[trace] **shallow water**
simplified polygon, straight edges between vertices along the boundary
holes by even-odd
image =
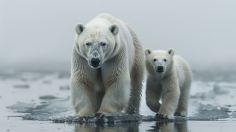
[[[174,123],[163,124],[159,124],[155,122],[146,122],[139,124],[128,124],[130,125],[119,127],[121,126],[115,127],[117,126],[111,127],[99,127],[86,125],[70,124],[63,124],[61,123],[59,124],[46,121],[35,121],[23,120],[19,118],[7,118],[9,119],[0,120],[0,127],[1,132],[32,132],[30,131],[37,132],[90,132],[108,132],[110,131],[115,132],[113,131],[122,132],[136,132],[151,131],[170,132],[223,132],[234,132],[236,128],[236,121],[229,120],[225,121],[189,121],[185,123],[176,124]]]
[[[0,132],[15,131],[35,131],[33,132],[42,131],[48,132],[59,131],[72,131],[76,132],[83,131],[129,131],[158,131],[169,132],[173,131],[182,132],[189,131],[193,132],[198,131],[212,131],[216,132],[221,131],[229,132],[236,129],[236,83],[228,80],[224,77],[220,77],[216,80],[212,79],[208,79],[203,81],[200,79],[194,80],[191,91],[189,110],[190,121],[186,122],[161,124],[154,122],[149,122],[126,124],[119,126],[112,126],[106,127],[102,126],[70,124],[60,123],[53,123],[49,120],[60,117],[66,117],[74,114],[73,110],[70,103],[70,91],[68,85],[69,76],[59,73],[25,73],[5,73],[0,74]],[[143,94],[140,111],[142,115],[155,115],[147,107],[144,99],[146,94]]]

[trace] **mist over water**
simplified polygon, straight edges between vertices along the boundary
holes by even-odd
[[[205,0],[191,1],[187,0],[175,1],[168,0],[164,1],[157,0],[139,1],[132,0],[128,1],[124,0],[115,1],[105,0],[96,1],[92,0],[73,0],[69,1],[45,0],[36,1],[28,0],[14,0],[8,1],[4,0],[0,0],[0,69],[44,69],[48,70],[52,69],[69,70],[73,44],[74,44],[74,28],[77,23],[86,23],[95,16],[100,13],[106,12],[111,14],[130,24],[137,33],[145,48],[158,49],[166,49],[171,48],[175,49],[176,53],[181,55],[188,60],[193,69],[200,70],[204,70],[208,69],[215,70],[235,70],[234,67],[236,64],[236,42],[235,38],[236,30],[236,20],[235,7],[236,1],[232,0]]]

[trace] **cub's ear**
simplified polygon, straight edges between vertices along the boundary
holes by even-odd
[[[119,29],[117,25],[111,25],[109,29],[113,35],[117,35],[119,31]]]
[[[81,24],[77,24],[75,29],[77,34],[79,35],[83,32],[85,27]]]
[[[146,49],[145,52],[146,56],[147,55],[151,54],[151,50],[150,49]]]
[[[168,52],[169,55],[173,56],[174,54],[174,50],[173,49],[169,49]]]

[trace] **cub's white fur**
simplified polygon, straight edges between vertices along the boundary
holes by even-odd
[[[188,101],[190,88],[192,79],[192,73],[190,67],[187,63],[182,57],[175,55],[173,50],[171,49],[167,51],[159,50],[152,50],[148,49],[145,51],[146,59],[146,66],[148,73],[146,91],[146,102],[148,106],[152,111],[156,112],[160,115],[168,118],[172,118],[174,114],[181,116],[187,116]],[[162,104],[159,103],[161,98]]]

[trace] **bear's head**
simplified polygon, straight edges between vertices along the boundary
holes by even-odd
[[[174,50],[173,49],[169,49],[168,51],[161,50],[151,51],[150,49],[146,49],[148,50],[145,50],[146,62],[147,70],[151,73],[155,74],[156,75],[160,75],[161,77],[167,75],[165,74],[169,72],[172,67],[173,63]]]
[[[77,33],[76,42],[76,50],[81,56],[87,60],[89,66],[94,69],[100,68],[104,62],[110,58],[113,54],[114,51],[116,47],[116,40],[119,29],[117,25],[109,25],[111,26],[104,25],[102,26],[98,25],[94,26],[94,25],[83,26],[82,24],[78,24],[76,27],[76,35]]]

